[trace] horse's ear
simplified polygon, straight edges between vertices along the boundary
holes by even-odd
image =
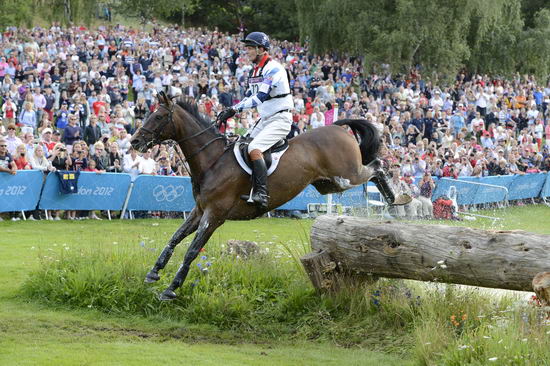
[[[158,99],[160,103],[165,105],[168,106],[173,102],[169,98],[164,91],[160,91],[158,94]]]

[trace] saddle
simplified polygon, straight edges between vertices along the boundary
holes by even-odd
[[[263,153],[265,163],[268,170],[268,176],[276,169],[279,160],[282,155],[288,148],[288,141],[286,138],[281,140]],[[239,164],[248,174],[252,174],[251,161],[248,152],[248,148],[249,144],[252,140],[252,138],[242,138],[235,142],[234,153]]]

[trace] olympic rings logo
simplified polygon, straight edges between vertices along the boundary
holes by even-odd
[[[184,194],[185,189],[183,185],[175,186],[171,185],[165,186],[161,185],[157,185],[153,190],[153,196],[157,202],[161,202],[165,201],[170,203],[179,197]]]

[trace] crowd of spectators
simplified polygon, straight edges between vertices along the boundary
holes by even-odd
[[[195,98],[201,112],[213,120],[221,110],[238,102],[244,96],[247,75],[252,66],[239,43],[244,34],[228,34],[199,28],[187,29],[155,25],[148,31],[117,26],[88,29],[81,27],[62,28],[55,24],[50,28],[19,29],[12,27],[0,35],[0,172],[16,174],[16,170],[37,169],[47,172],[58,170],[78,170],[96,172],[126,172],[132,174],[187,175],[184,158],[177,146],[157,145],[143,155],[133,151],[129,143],[131,136],[157,106],[156,94],[162,90],[173,96],[180,95]],[[367,74],[360,58],[331,55],[318,56],[308,52],[307,45],[273,39],[270,55],[285,64],[291,76],[291,89],[294,97],[293,126],[290,137],[344,118],[363,118],[377,123],[383,133],[384,146],[382,153],[397,187],[404,184],[416,198],[415,216],[430,216],[427,206],[433,187],[427,177],[483,176],[533,173],[550,170],[550,83],[543,85],[532,77],[518,75],[511,79],[461,73],[448,82],[425,78],[419,66],[402,75],[391,74],[384,64],[377,73]],[[243,134],[258,118],[256,111],[246,111],[228,121],[226,133]],[[419,186],[411,187],[414,178],[422,179]]]

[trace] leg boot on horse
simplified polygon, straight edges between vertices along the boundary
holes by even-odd
[[[402,205],[406,205],[412,201],[412,197],[407,194],[399,193],[396,195],[389,184],[388,179],[385,173],[382,169],[379,169],[371,179],[375,184],[379,191],[388,203],[390,205],[395,205],[393,206]]]

